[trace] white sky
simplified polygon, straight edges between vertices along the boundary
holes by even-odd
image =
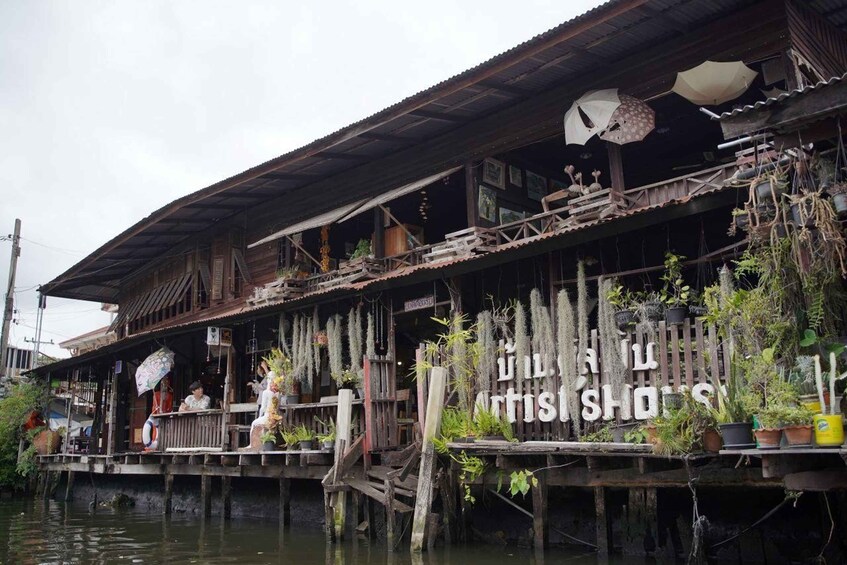
[[[429,1],[421,4],[381,0],[304,2],[258,1],[4,1],[0,6],[0,235],[11,234],[16,216],[22,219],[22,249],[16,285],[17,324],[12,326],[10,344],[20,346],[35,336],[36,286],[47,282],[121,231],[168,202],[319,138],[483,61],[601,3],[595,0],[546,1],[542,0]],[[95,303],[49,298],[42,338],[57,342],[107,324],[110,318]],[[0,294],[5,293],[10,243],[0,242]],[[45,346],[47,354],[66,355],[57,346]]]

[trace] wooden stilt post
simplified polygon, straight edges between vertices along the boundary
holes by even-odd
[[[324,491],[325,521],[325,533],[328,546],[334,539],[334,515],[333,508],[331,504],[331,497],[330,492]]]
[[[361,494],[358,490],[351,493],[352,501],[350,513],[352,517],[352,522],[350,523],[348,528],[351,538],[355,538],[358,526],[360,522]]]
[[[549,539],[548,506],[547,502],[548,492],[546,474],[542,472],[536,478],[538,483],[532,487],[533,517],[534,545],[535,550],[541,552],[547,547]]]
[[[279,520],[280,524],[286,527],[290,526],[290,479],[283,477],[279,478]]]
[[[165,482],[164,499],[164,503],[163,514],[171,514],[172,512],[173,485],[174,479],[174,474],[167,473],[164,477]]]
[[[211,497],[212,493],[211,476],[205,474],[201,476],[201,496],[202,514],[206,517],[211,516]]]
[[[231,487],[231,476],[221,476],[221,486],[222,490],[221,497],[223,518],[228,519],[231,517],[232,496]]]
[[[376,529],[375,514],[374,501],[367,497],[363,497],[364,512],[364,516],[368,523],[367,534],[368,539],[372,540],[376,538]]]
[[[420,471],[412,528],[411,552],[421,552],[424,546],[427,524],[433,497],[433,486],[435,471],[436,457],[434,449],[433,440],[439,432],[447,377],[447,371],[442,367],[434,367],[431,371],[431,375],[427,403],[425,425],[423,433],[423,438]]]
[[[393,504],[395,496],[395,491],[393,482],[389,479],[385,479],[384,483],[385,489],[385,504],[384,502],[386,517],[386,543],[389,552],[393,552],[395,547],[395,513],[393,508]]]
[[[74,483],[75,475],[75,471],[67,471],[67,481],[65,494],[64,499],[65,502],[68,502],[72,500],[72,492]]]
[[[351,445],[351,429],[353,396],[352,391],[347,389],[338,391],[338,409],[336,421],[336,465],[340,465],[346,447]],[[335,504],[333,510],[333,519],[335,539],[339,540],[343,539],[345,527],[347,494],[345,490],[335,493]]]
[[[610,548],[610,536],[608,519],[606,509],[606,496],[605,487],[594,487],[594,492],[596,516],[596,526],[597,550],[599,555],[608,555]]]
[[[106,452],[108,456],[112,456],[116,450],[116,421],[117,409],[118,387],[118,374],[114,371],[114,363],[111,372],[111,381],[109,399],[108,433],[107,438]]]

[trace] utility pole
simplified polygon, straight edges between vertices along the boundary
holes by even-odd
[[[6,378],[6,360],[10,328],[14,307],[14,289],[18,256],[20,256],[20,242],[21,220],[16,218],[15,223],[14,233],[12,237],[12,248],[8,284],[5,299],[5,305],[3,319],[2,332],[0,332],[0,378]]]
[[[34,369],[39,366],[39,361],[40,345],[48,342],[42,342],[41,338],[43,322],[43,314],[46,307],[46,296],[41,293],[41,289],[39,288],[37,293],[38,299],[38,304],[36,324],[36,333],[34,343],[34,357],[32,361],[32,368]],[[52,344],[52,340],[48,343]]]

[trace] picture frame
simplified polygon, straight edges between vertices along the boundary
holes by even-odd
[[[547,179],[543,176],[537,174],[528,170],[526,172],[526,180],[527,194],[528,198],[540,202],[547,193]]]
[[[480,218],[496,224],[497,218],[496,192],[491,188],[480,184],[478,188],[478,213]]]
[[[524,219],[526,216],[523,211],[518,211],[503,207],[499,207],[499,224],[501,225],[510,223]]]
[[[510,184],[520,187],[523,187],[522,170],[518,167],[513,166],[509,165],[509,180]]]
[[[482,181],[487,184],[494,186],[499,189],[505,190],[505,175],[506,169],[504,163],[494,159],[488,158],[483,161]]]
[[[568,189],[570,185],[563,181],[555,179],[550,179],[550,193],[556,192],[560,190],[564,190]]]

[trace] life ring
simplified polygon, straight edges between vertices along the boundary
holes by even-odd
[[[157,449],[158,445],[158,425],[155,419],[149,417],[145,422],[142,431],[142,441],[146,449],[153,450]]]

